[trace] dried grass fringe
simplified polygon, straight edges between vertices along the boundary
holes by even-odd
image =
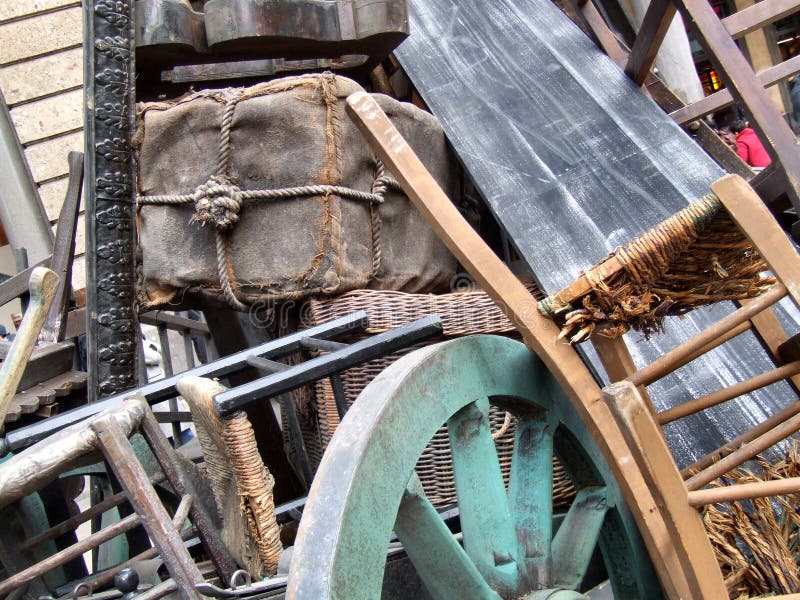
[[[739,599],[800,592],[800,494],[708,505],[703,512],[703,520],[720,566],[731,598]],[[717,487],[787,478],[800,476],[800,443],[794,439],[784,459],[772,464],[761,457],[755,458],[763,472],[757,473],[747,469],[738,469],[710,484]]]
[[[593,290],[571,305],[556,294],[540,302],[540,310],[558,323],[562,330],[559,338],[568,338],[572,344],[586,340],[594,333],[615,339],[632,329],[649,335],[663,331],[665,317],[687,313],[697,307],[726,300],[739,300],[759,295],[775,282],[775,278],[760,276],[768,268],[760,255],[724,209],[716,195],[710,194],[698,200],[614,252],[594,267],[582,273]],[[601,265],[614,256],[624,267],[606,279],[600,277]]]

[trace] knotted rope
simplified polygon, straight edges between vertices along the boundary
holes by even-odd
[[[398,183],[385,174],[384,165],[377,159],[370,193],[342,186],[320,184],[268,190],[243,190],[237,186],[230,174],[231,145],[230,140],[233,115],[240,98],[236,97],[227,103],[222,116],[216,173],[190,193],[162,195],[145,195],[137,197],[137,208],[148,205],[174,205],[193,204],[195,212],[190,222],[204,226],[209,224],[215,227],[218,277],[223,295],[230,306],[236,310],[246,311],[247,307],[239,298],[237,281],[230,256],[228,236],[239,220],[239,215],[246,201],[267,201],[330,195],[368,203],[370,209],[372,257],[370,280],[377,275],[381,262],[381,225],[380,216],[376,206],[382,203],[387,190],[401,191]]]

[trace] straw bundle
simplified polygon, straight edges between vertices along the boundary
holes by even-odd
[[[540,311],[558,323],[562,330],[560,336],[576,343],[586,340],[594,333],[615,339],[632,329],[648,335],[662,331],[664,317],[683,314],[697,307],[726,300],[739,300],[759,295],[775,282],[774,278],[760,275],[768,269],[760,255],[730,217],[714,194],[708,194],[618,249],[592,268],[583,272],[576,283],[540,302]]]
[[[704,508],[703,519],[727,585],[730,597],[738,599],[775,594],[795,593],[800,591],[800,494],[710,505]],[[710,484],[717,487],[800,476],[800,450],[795,439],[783,460],[772,464],[759,457],[756,461],[763,471],[756,473],[747,469],[739,469]]]

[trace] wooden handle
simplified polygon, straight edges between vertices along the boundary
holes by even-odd
[[[29,282],[30,301],[21,325],[5,360],[0,369],[0,431],[2,431],[5,418],[38,337],[58,288],[59,278],[52,270],[42,267],[37,267],[32,273]]]

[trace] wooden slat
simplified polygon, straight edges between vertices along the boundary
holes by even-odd
[[[646,12],[638,34],[635,40],[624,72],[638,85],[642,85],[651,69],[659,49],[676,13],[675,4],[670,0],[651,0]]]
[[[37,13],[70,6],[80,6],[80,2],[75,0],[3,0],[0,4],[0,23],[8,20],[31,16]]]
[[[12,121],[16,129],[20,142],[26,144],[77,130],[83,128],[83,89],[75,90],[13,108],[10,112]]]
[[[31,145],[26,148],[25,152],[34,180],[38,182],[66,175],[68,171],[67,155],[70,151],[83,149],[83,132],[76,132]]]
[[[0,68],[0,85],[8,105],[12,107],[16,104],[81,86],[83,82],[83,53],[82,48],[72,48],[50,55],[29,60]]]
[[[722,19],[722,23],[733,38],[737,39],[785,17],[797,11],[800,6],[800,0],[763,0]]]
[[[0,64],[5,64],[79,45],[82,41],[82,11],[80,7],[66,9],[0,25]]]
[[[694,103],[670,113],[671,117],[678,123],[682,125],[698,119],[706,115],[731,105],[734,101],[730,91],[726,89],[722,89]],[[762,71],[757,74],[758,80],[764,87],[769,87],[795,74],[800,72],[800,54]]]

